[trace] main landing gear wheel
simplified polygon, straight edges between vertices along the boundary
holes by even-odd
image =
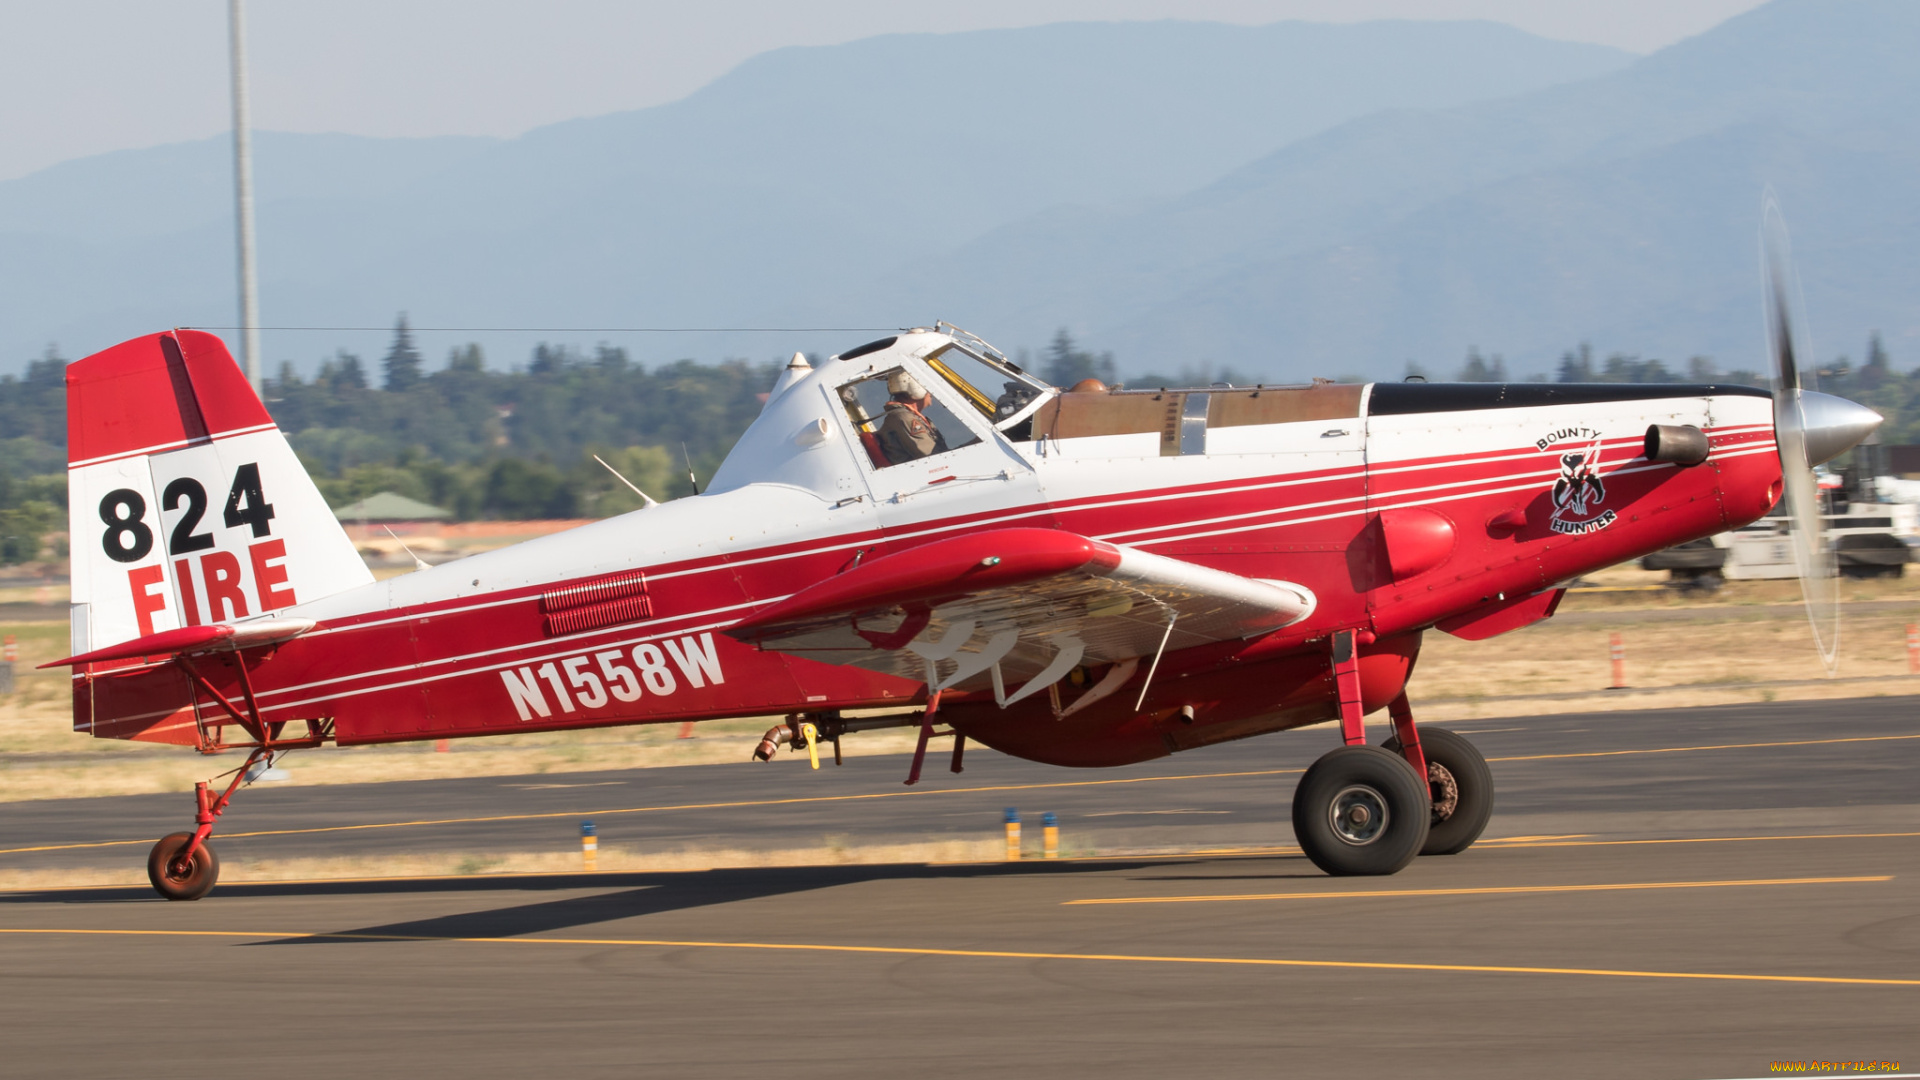
[[[196,900],[205,896],[216,884],[219,872],[218,858],[212,848],[203,842],[190,860],[182,861],[179,857],[192,841],[192,834],[183,832],[169,835],[158,841],[150,851],[148,862],[149,878],[156,891],[168,900]]]
[[[1432,811],[1429,831],[1420,855],[1452,855],[1466,850],[1479,838],[1489,821],[1494,802],[1493,776],[1482,754],[1465,738],[1443,728],[1419,727],[1420,746],[1428,766]],[[1399,756],[1402,750],[1397,735],[1381,747]]]
[[[1403,758],[1376,746],[1343,746],[1324,755],[1307,770],[1295,791],[1292,810],[1294,832],[1307,857],[1329,875],[1387,875],[1406,867],[1420,851],[1428,836],[1431,799],[1419,779]]]

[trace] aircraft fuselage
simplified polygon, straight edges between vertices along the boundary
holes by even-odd
[[[1550,614],[1556,582],[1760,518],[1780,493],[1770,398],[1747,387],[1375,384],[1058,394],[1013,438],[968,414],[948,454],[882,468],[863,457],[858,432],[835,407],[835,380],[900,361],[894,350],[830,364],[777,393],[707,493],[280,610],[319,626],[270,650],[202,660],[197,667],[211,686],[235,699],[250,689],[262,720],[288,731],[323,722],[339,745],[554,729],[899,706],[925,701],[925,684],[908,676],[766,652],[724,633],[744,616],[851,567],[939,539],[1019,526],[1058,529],[1247,577],[1296,583],[1316,598],[1312,613],[1290,627],[1244,640],[1168,650],[1139,709],[1137,684],[1065,719],[1054,718],[1102,675],[1098,666],[1005,710],[980,688],[948,693],[940,717],[969,736],[1016,755],[1068,765],[1114,765],[1337,716],[1326,642],[1336,630],[1355,631],[1369,710],[1400,693],[1428,627],[1484,638]],[[203,746],[243,739],[176,666],[157,660],[76,671],[75,726],[96,735]],[[1692,466],[1646,460],[1641,444],[1650,425],[1693,425],[1709,438],[1708,460]]]

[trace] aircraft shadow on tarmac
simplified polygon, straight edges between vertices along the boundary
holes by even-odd
[[[572,888],[638,884],[639,888],[341,931],[335,933],[254,943],[260,945],[317,945],[425,938],[505,938],[563,930],[580,926],[842,886],[892,880],[954,880],[1039,873],[1057,874],[1135,868],[1141,864],[1100,864],[1058,863],[1049,865],[973,865],[944,867],[913,864],[719,869],[704,872],[616,876],[626,880],[610,881],[598,875],[571,876]]]
[[[237,899],[484,892],[558,892],[584,889],[615,890],[514,906],[253,943],[257,945],[377,943],[382,940],[514,937],[644,916],[851,885],[893,880],[961,880],[997,877],[1142,870],[1165,862],[1076,861],[938,866],[915,864],[737,868],[692,872],[563,874],[530,876],[327,881],[223,885],[205,904]],[[145,889],[53,889],[0,895],[0,903],[110,904],[160,901]]]

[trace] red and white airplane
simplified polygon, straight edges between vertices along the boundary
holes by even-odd
[[[1464,851],[1486,826],[1494,795],[1484,758],[1461,736],[1414,724],[1404,691],[1426,631],[1485,640],[1548,617],[1575,576],[1762,517],[1792,480],[1857,443],[1881,418],[1856,404],[1788,387],[1781,401],[1744,386],[1387,383],[1167,389],[1050,388],[973,335],[943,324],[860,345],[813,368],[797,357],[703,494],[376,583],[219,339],[185,329],[131,340],[68,367],[73,580],[72,658],[74,726],[94,736],[250,751],[252,767],[287,749],[762,715],[787,717],[760,745],[818,745],[864,727],[918,725],[920,742],[906,782],[916,782],[936,719],[951,731],[955,772],[966,740],[1058,766],[1114,766],[1337,718],[1342,742],[1309,768],[1293,797],[1293,828],[1308,857],[1332,874],[1392,874],[1418,855]],[[199,784],[197,828],[161,839],[148,858],[154,888],[173,900],[204,896],[219,872],[207,835],[249,770],[223,791]],[[945,449],[891,461],[878,438],[890,386],[904,372],[931,395],[917,406]],[[1394,739],[1367,746],[1361,718],[1389,708]]]

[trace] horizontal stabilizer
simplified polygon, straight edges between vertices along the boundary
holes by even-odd
[[[317,623],[306,619],[273,619],[254,621],[239,625],[217,624],[190,626],[163,631],[96,650],[38,665],[43,669],[157,656],[173,656],[207,652],[230,651],[285,641],[311,630]]]

